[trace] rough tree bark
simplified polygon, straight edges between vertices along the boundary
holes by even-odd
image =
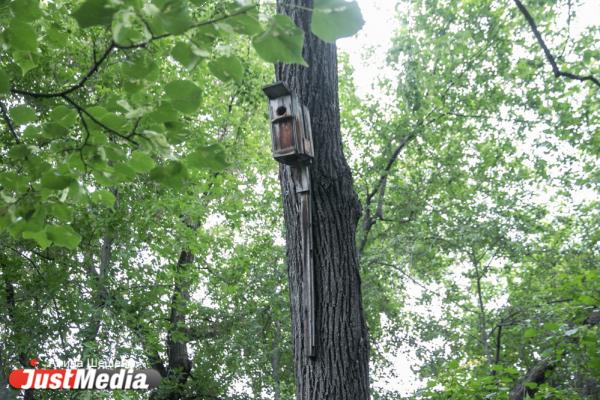
[[[91,302],[93,307],[93,311],[89,323],[82,331],[83,336],[82,340],[83,346],[81,353],[83,361],[100,357],[96,346],[101,325],[103,320],[102,315],[103,311],[106,306],[109,295],[107,287],[106,287],[112,261],[112,248],[114,239],[111,233],[106,233],[101,240],[101,245],[99,255],[99,268],[97,271],[94,263],[94,259],[90,256],[86,263],[86,268],[90,278],[90,286],[93,288]],[[91,354],[88,350],[89,347],[95,348]]]
[[[186,330],[186,315],[182,310],[190,301],[189,287],[190,285],[189,279],[185,273],[192,262],[193,264],[193,255],[190,251],[182,250],[177,265],[177,272],[184,272],[184,278],[178,277],[175,283],[171,306],[170,321],[169,332],[167,336],[167,347],[169,367],[179,373],[178,380],[181,385],[186,382],[192,367],[187,348],[187,340],[174,340],[175,333],[183,333],[182,330]]]
[[[310,359],[303,350],[302,290],[302,255],[299,216],[299,199],[296,194],[289,167],[280,166],[280,175],[286,232],[288,269],[294,348],[294,364],[296,384],[296,399],[301,400],[361,400],[369,398],[368,349],[368,335],[363,315],[358,260],[355,238],[357,223],[360,216],[360,204],[354,188],[351,173],[343,153],[339,117],[337,62],[336,45],[325,43],[310,33],[310,24],[312,0],[278,0],[278,11],[291,17],[305,33],[304,56],[310,67],[282,64],[276,65],[276,78],[286,83],[300,98],[310,111],[315,152],[315,157],[310,169],[312,184],[312,209],[316,304],[316,320],[317,342],[316,357]]]
[[[537,390],[535,387],[527,388],[527,383],[533,383],[540,385],[546,381],[546,373],[554,369],[555,365],[549,360],[541,360],[531,368],[520,382],[518,382],[509,395],[509,400],[523,400],[527,394],[529,396],[534,396]]]

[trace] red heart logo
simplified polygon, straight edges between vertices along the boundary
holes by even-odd
[[[27,375],[22,368],[17,370],[14,370],[10,373],[9,378],[9,382],[10,386],[16,389],[20,389],[21,387],[27,383],[28,376]]]

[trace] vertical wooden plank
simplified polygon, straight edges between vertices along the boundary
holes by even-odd
[[[310,186],[310,173],[308,165],[300,165],[292,167],[292,175],[295,182],[296,192],[299,197],[299,217],[301,238],[302,260],[302,306],[304,349],[307,356],[313,358],[316,354],[316,323],[315,312],[316,312],[314,279],[312,233],[311,199]]]
[[[316,354],[316,341],[315,298],[314,273],[312,251],[312,229],[310,195],[310,191],[301,193],[302,199],[301,198],[303,234],[304,280],[305,286],[303,292],[305,298],[306,310],[306,347],[307,355],[313,358]],[[308,167],[304,165],[305,174],[308,174]]]

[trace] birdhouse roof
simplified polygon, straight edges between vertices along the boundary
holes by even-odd
[[[291,95],[291,92],[285,84],[285,83],[280,81],[270,85],[263,87],[264,93],[270,98],[268,99],[273,99],[288,95]]]

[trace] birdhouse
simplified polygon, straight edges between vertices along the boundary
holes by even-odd
[[[262,89],[269,98],[269,111],[271,122],[272,148],[273,158],[279,162],[289,165],[297,165],[309,162],[314,156],[309,112],[306,106],[302,105],[297,95],[291,92],[283,82],[279,82],[265,87]]]

